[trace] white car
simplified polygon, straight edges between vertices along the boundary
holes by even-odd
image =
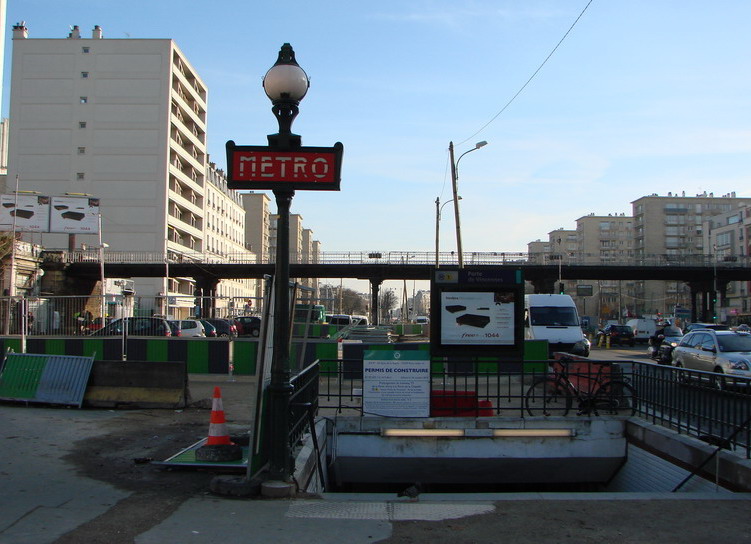
[[[176,320],[181,331],[181,337],[206,337],[204,326],[200,321],[191,319],[185,320]]]

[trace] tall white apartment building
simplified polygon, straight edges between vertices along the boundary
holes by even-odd
[[[96,25],[87,37],[75,26],[66,39],[30,39],[26,25],[16,25],[13,30],[9,178],[18,175],[20,190],[34,190],[53,196],[69,193],[85,193],[101,199],[102,239],[112,251],[127,251],[169,255],[172,260],[186,254],[210,252],[219,255],[242,249],[244,244],[243,214],[235,198],[220,195],[207,180],[209,168],[206,147],[207,115],[207,87],[175,43],[168,39],[105,39],[101,28]],[[136,284],[138,295],[164,295],[165,283],[163,279],[139,279]],[[42,243],[49,248],[68,248],[68,235],[45,234]],[[172,278],[169,295],[190,293],[189,278]],[[77,235],[76,243],[97,244],[96,236]],[[214,216],[216,203],[231,212],[220,220]],[[211,228],[207,224],[207,208],[211,216]]]

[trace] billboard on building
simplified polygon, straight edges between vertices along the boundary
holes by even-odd
[[[97,234],[99,229],[100,199],[81,196],[51,196],[49,227],[49,232],[73,234]]]
[[[7,231],[26,232],[49,232],[50,207],[50,197],[31,194],[5,194],[0,196],[0,229]]]

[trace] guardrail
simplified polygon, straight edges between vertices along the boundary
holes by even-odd
[[[751,266],[751,256],[683,255],[652,254],[639,257],[628,257],[618,260],[603,258],[598,254],[577,253],[563,256],[560,260],[558,255],[531,254],[524,252],[463,252],[464,265],[504,265],[577,266],[651,266],[741,268]],[[291,264],[351,264],[374,265],[436,265],[436,252],[402,251],[349,251],[345,252],[321,252],[315,256],[301,255],[291,255]],[[275,264],[275,254],[261,258],[252,253],[229,253],[221,256],[203,253],[169,253],[169,260],[164,253],[104,251],[104,263],[171,264],[191,262],[199,263],[250,264]],[[100,262],[101,256],[98,250],[45,250],[42,255],[45,260],[65,263]],[[455,252],[441,252],[438,256],[438,264],[444,266],[458,265],[458,258]]]
[[[618,377],[633,386],[636,392],[635,415],[653,423],[731,450],[751,460],[751,378],[725,376],[720,389],[715,385],[717,376],[712,373],[687,370],[634,361],[577,361],[576,376],[594,379],[601,371],[601,364],[611,364]],[[466,360],[433,361],[431,368],[431,391],[440,393],[440,398],[449,403],[453,400],[458,416],[530,417],[525,405],[526,395],[535,379],[547,374],[547,361],[525,362],[525,370],[508,370],[511,365],[507,362]],[[363,407],[362,360],[346,359],[320,360],[319,409],[338,414],[365,415]],[[598,417],[587,415],[578,415],[575,403],[568,417]],[[471,407],[467,402],[468,395],[473,399]]]

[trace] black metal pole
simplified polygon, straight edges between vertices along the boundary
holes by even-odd
[[[289,403],[293,387],[290,382],[289,347],[290,334],[289,325],[290,321],[289,270],[289,222],[291,202],[295,191],[274,191],[278,210],[277,229],[277,247],[274,290],[274,325],[271,381],[269,386],[270,404],[271,434],[269,479],[290,482],[292,466],[289,438]]]

